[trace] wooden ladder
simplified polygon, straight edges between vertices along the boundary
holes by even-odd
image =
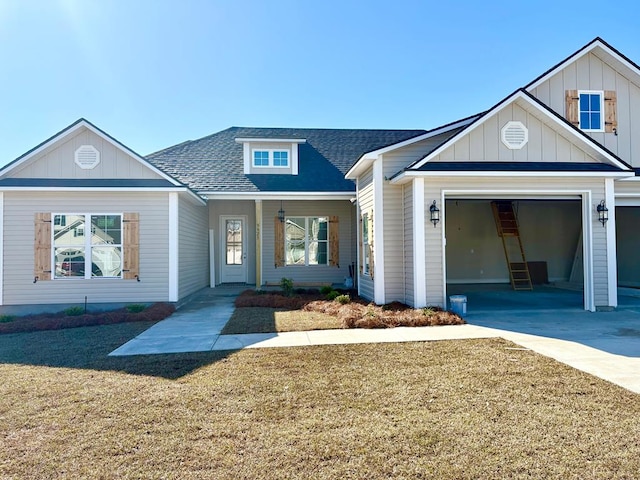
[[[517,220],[511,201],[493,201],[491,204],[497,229],[498,236],[501,237],[506,260],[509,271],[511,283],[513,290],[533,290],[530,274],[519,232]]]

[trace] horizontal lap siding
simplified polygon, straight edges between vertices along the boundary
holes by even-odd
[[[556,190],[560,192],[569,190],[574,191],[591,191],[592,198],[590,207],[593,245],[594,297],[596,306],[608,306],[608,276],[606,251],[607,245],[606,231],[597,220],[596,206],[604,197],[604,181],[600,179],[546,178],[449,178],[443,177],[436,179],[426,179],[425,190],[425,212],[434,199],[440,199],[443,190],[469,190],[485,192],[489,194],[498,190],[507,190],[516,192],[523,191],[522,195],[526,197],[528,191]],[[428,303],[442,304],[444,296],[441,227],[433,228],[428,221],[425,227],[426,242],[427,296]],[[443,217],[446,223],[446,210]]]
[[[640,167],[640,136],[636,134],[640,124],[640,86],[598,58],[593,53],[589,53],[571,64],[532,90],[532,94],[561,115],[565,116],[565,90],[612,90],[616,92],[617,100],[617,110],[618,134],[597,132],[587,133],[621,158],[636,167]]]
[[[5,204],[4,217],[4,305],[82,303],[87,295],[89,303],[168,301],[168,193],[101,193],[5,192],[4,197]],[[34,257],[34,214],[41,212],[64,213],[116,213],[139,212],[140,248],[140,281],[116,279],[55,279],[33,283]]]
[[[181,195],[179,203],[179,297],[182,298],[200,289],[209,285],[208,229],[208,208],[204,205],[196,205]]]
[[[335,215],[339,217],[339,267],[326,265],[294,266],[275,267],[274,257],[275,249],[275,225],[274,220],[281,205],[279,201],[263,201],[263,218],[262,237],[263,247],[262,253],[263,259],[263,283],[278,284],[282,278],[290,278],[296,283],[322,284],[327,283],[344,283],[345,278],[349,275],[349,265],[355,260],[352,256],[351,244],[352,240],[352,225],[355,209],[350,201],[286,201],[282,204],[287,217],[331,216]]]
[[[359,178],[358,184],[359,186],[358,199],[359,213],[360,215],[369,212],[373,209],[374,201],[373,170],[372,167]],[[358,268],[360,295],[369,300],[374,300],[374,282],[369,275],[360,274],[360,268]],[[358,228],[362,228],[362,224],[358,220]],[[361,251],[361,262],[363,262],[364,258]],[[359,235],[363,235],[361,231]]]

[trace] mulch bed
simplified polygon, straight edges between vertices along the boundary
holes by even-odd
[[[461,317],[454,313],[435,306],[418,309],[412,308],[399,302],[394,302],[380,306],[362,299],[353,291],[340,292],[349,295],[351,299],[350,303],[342,304],[334,300],[329,300],[323,295],[316,291],[302,291],[291,296],[286,296],[279,292],[263,292],[252,290],[247,290],[239,295],[235,302],[236,308],[249,307],[263,307],[320,312],[337,317],[341,322],[343,328],[390,328],[402,326],[416,327],[421,326],[452,325],[458,325],[466,323]]]
[[[68,316],[64,312],[39,314],[13,318],[11,321],[0,323],[0,334],[7,333],[16,333],[79,327],[106,325],[129,322],[159,321],[171,315],[176,310],[173,305],[166,303],[156,303],[139,312],[131,312],[124,308],[112,311],[88,313],[76,316]]]

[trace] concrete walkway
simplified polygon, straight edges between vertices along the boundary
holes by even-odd
[[[525,315],[544,316],[549,327],[561,325],[565,316],[563,312],[520,312],[516,315],[510,315],[511,328],[500,315],[496,322],[503,328],[492,328],[488,316],[468,315],[470,324],[458,326],[418,327],[404,327],[374,330],[361,329],[319,330],[314,331],[233,335],[219,335],[222,329],[233,312],[233,300],[242,289],[226,287],[201,291],[186,305],[170,317],[158,323],[109,354],[115,356],[223,350],[236,350],[246,348],[296,347],[318,345],[373,343],[392,343],[500,337],[583,371],[614,383],[636,393],[640,393],[640,354],[631,356],[615,354],[571,339],[563,339],[520,332],[511,327],[521,324],[527,325]],[[585,312],[580,312],[581,321],[591,324],[602,322],[601,316]],[[640,341],[631,338],[633,349],[640,349]],[[607,312],[608,321],[613,321],[618,312]],[[552,328],[544,329],[546,334],[552,333]]]

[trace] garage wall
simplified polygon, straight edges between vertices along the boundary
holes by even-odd
[[[509,275],[501,239],[498,235],[490,202],[489,200],[450,200],[446,202],[447,283],[502,283],[509,282]],[[527,260],[547,262],[549,281],[568,281],[576,249],[581,233],[581,206],[579,201],[548,201],[515,201],[514,206],[519,220],[521,239]]]

